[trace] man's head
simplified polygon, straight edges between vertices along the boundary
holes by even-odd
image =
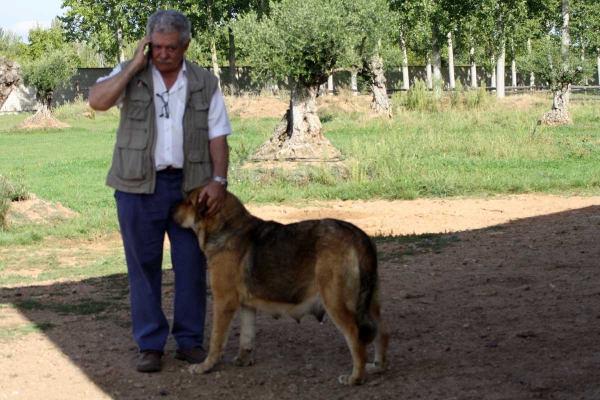
[[[153,14],[149,19],[147,23],[147,35],[151,38],[152,61],[155,66],[161,73],[174,71],[179,69],[185,52],[189,46],[191,25],[186,16],[179,12],[174,10],[160,10]]]

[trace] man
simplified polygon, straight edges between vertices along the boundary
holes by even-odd
[[[118,217],[125,251],[129,277],[133,334],[140,351],[137,370],[141,372],[155,372],[161,370],[161,359],[169,332],[169,325],[161,306],[161,288],[163,245],[165,232],[169,236],[173,269],[175,274],[175,292],[172,334],[178,346],[175,358],[193,363],[201,363],[207,354],[203,348],[206,302],[206,262],[193,231],[179,227],[171,218],[171,209],[185,194],[198,187],[204,186],[200,200],[206,200],[211,214],[223,207],[227,183],[228,153],[227,137],[231,130],[217,78],[209,72],[185,60],[184,55],[190,43],[190,22],[183,14],[172,10],[161,10],[150,16],[147,25],[147,36],[138,43],[133,59],[116,67],[108,77],[101,78],[89,91],[89,104],[95,110],[106,110],[117,103],[121,108],[121,116],[112,163],[106,183],[115,190]],[[150,54],[143,54],[148,45]]]

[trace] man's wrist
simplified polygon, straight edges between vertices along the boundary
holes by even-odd
[[[219,183],[226,189],[227,189],[228,183],[227,179],[224,178],[219,176],[213,176],[212,179],[212,181],[215,181]]]

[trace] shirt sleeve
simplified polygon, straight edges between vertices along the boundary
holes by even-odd
[[[208,138],[211,140],[217,137],[231,134],[232,131],[228,115],[226,109],[225,104],[221,90],[218,87],[211,99],[208,116]]]
[[[99,83],[106,80],[111,78],[120,73],[122,69],[120,64],[118,64],[111,72],[109,75],[101,77],[97,79],[96,83]],[[125,91],[123,91],[117,99],[114,105],[121,105],[124,99],[125,95]]]

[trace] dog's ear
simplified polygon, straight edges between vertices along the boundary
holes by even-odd
[[[198,198],[202,190],[202,188],[197,188],[191,192],[186,201],[189,205],[195,208],[198,201]]]
[[[194,203],[193,203],[195,210],[195,222],[196,222],[205,217],[207,210],[207,199],[206,195],[203,199],[199,199],[199,193],[201,192],[198,192],[195,197]]]

